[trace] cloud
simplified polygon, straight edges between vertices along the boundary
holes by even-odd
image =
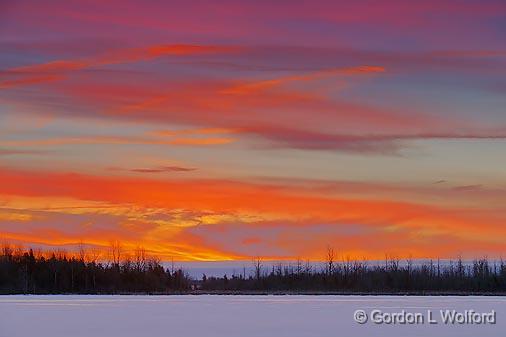
[[[220,134],[224,135],[235,134],[239,137],[246,135],[254,135],[262,137],[273,142],[273,146],[303,149],[322,149],[364,153],[395,153],[400,146],[392,139],[381,139],[389,137],[377,136],[362,137],[351,135],[325,133],[331,124],[345,130],[355,128],[364,132],[371,132],[380,127],[386,132],[411,129],[420,130],[435,124],[435,119],[421,115],[408,115],[400,112],[353,103],[332,100],[307,92],[289,88],[279,91],[273,88],[292,82],[318,80],[328,76],[382,73],[383,67],[359,66],[311,73],[262,81],[231,85],[228,81],[206,81],[198,83],[176,85],[166,94],[157,92],[160,88],[154,88],[155,94],[144,93],[146,87],[142,88],[137,102],[135,88],[110,87],[97,89],[82,87],[66,89],[72,94],[93,104],[103,104],[102,100],[106,100],[106,109],[96,112],[97,117],[130,120],[140,120],[147,123],[177,123],[195,126],[192,130],[167,130],[157,131],[157,135],[177,137],[172,141],[173,145],[211,145],[231,143],[237,139],[229,137],[211,137],[204,140],[196,136]],[[135,101],[129,104],[116,104],[116,100],[124,99]]]
[[[327,93],[329,80],[345,87],[358,85],[369,77],[378,75],[389,76],[386,69],[394,73],[404,64],[419,67],[427,60],[426,68],[457,58],[469,59],[450,53],[451,57],[437,54],[411,54],[373,53],[345,50],[344,59],[356,57],[361,66],[324,67],[311,71],[298,69],[259,76],[233,76],[228,78],[200,76],[196,78],[186,73],[168,81],[154,77],[151,73],[137,72],[128,75],[121,71],[111,80],[109,74],[97,73],[60,85],[40,89],[44,94],[23,94],[17,98],[5,98],[17,105],[22,104],[26,111],[35,110],[63,116],[108,119],[164,124],[180,124],[190,126],[188,130],[163,130],[155,137],[139,137],[132,139],[117,137],[69,137],[68,144],[119,143],[165,144],[179,146],[196,146],[225,145],[245,139],[261,139],[264,147],[335,151],[362,154],[398,155],[413,140],[436,139],[502,139],[504,134],[492,130],[488,130],[472,121],[450,119],[441,114],[427,113],[415,106],[396,104],[391,108],[355,100],[347,100],[346,96]],[[116,64],[156,58],[165,55],[175,56],[224,55],[231,58],[252,54],[255,58],[270,52],[280,57],[288,48],[206,46],[184,45],[154,45],[150,47],[127,49],[85,59],[50,62],[32,66],[14,68],[15,72],[30,74],[34,72],[61,72],[60,75],[101,64]],[[294,48],[312,56],[309,60],[302,58],[303,63],[312,62],[314,57],[321,54],[328,58],[339,54],[336,50]],[[462,68],[474,68],[465,59]],[[171,140],[155,139],[162,136],[171,136]],[[41,140],[41,144],[52,141],[56,140]],[[317,90],[322,84],[326,90]],[[478,60],[484,57],[478,52]],[[469,132],[459,133],[461,129]],[[367,64],[385,64],[380,66]]]
[[[142,177],[96,176],[68,173],[22,171],[0,168],[0,194],[5,202],[1,207],[0,232],[5,239],[62,245],[83,241],[106,248],[110,237],[120,240],[128,247],[134,248],[140,244],[163,258],[194,259],[235,259],[258,255],[274,258],[293,258],[297,256],[317,258],[327,244],[334,244],[342,253],[358,257],[375,258],[393,250],[403,255],[424,256],[457,254],[459,249],[496,252],[502,249],[498,238],[505,235],[504,214],[500,208],[478,207],[469,208],[462,197],[470,193],[490,194],[490,200],[506,197],[506,193],[482,188],[475,191],[427,185],[422,188],[388,184],[319,182],[253,182],[205,179],[149,179]],[[442,197],[464,202],[428,204],[425,200],[433,200]],[[445,240],[455,243],[440,249],[438,243]],[[12,221],[17,221],[18,226],[12,227]]]
[[[460,139],[489,140],[506,139],[506,133],[501,130],[490,130],[483,132],[460,132],[455,131],[446,133],[442,133],[384,134],[357,135],[345,134],[332,134],[313,131],[309,131],[302,129],[292,129],[269,126],[260,126],[258,127],[251,127],[242,129],[243,132],[248,133],[255,134],[273,141],[271,147],[283,147],[296,149],[313,150],[327,150],[340,151],[354,153],[389,154],[398,154],[402,149],[406,147],[406,142],[416,140],[437,140]]]
[[[380,66],[369,66],[361,66],[345,68],[330,69],[326,69],[305,74],[289,76],[272,79],[237,85],[223,90],[222,93],[227,94],[237,94],[241,95],[254,93],[255,92],[267,90],[279,86],[285,85],[294,82],[303,82],[319,80],[329,77],[338,76],[361,75],[380,73],[385,71],[385,68]]]
[[[16,150],[10,149],[4,149],[0,148],[0,156],[4,156],[21,155],[26,155],[39,154],[43,153],[41,151],[29,150],[22,150],[14,149]]]
[[[36,84],[58,81],[64,79],[64,76],[60,75],[42,75],[40,76],[33,76],[22,78],[9,80],[5,80],[0,82],[0,89],[7,89],[19,86],[29,85]]]
[[[207,146],[228,144],[234,142],[235,138],[223,138],[209,137],[189,138],[165,137],[156,132],[145,135],[135,136],[92,136],[94,135],[74,137],[73,136],[24,140],[10,140],[0,141],[0,145],[12,147],[35,147],[56,146],[81,145],[105,144],[128,145],[132,144],[153,145],[170,145],[177,146],[181,145],[188,146]],[[4,150],[4,154],[28,153],[28,151],[8,150]]]
[[[174,140],[170,141],[170,144],[175,145],[205,146],[210,145],[220,145],[232,143],[236,140],[232,138],[201,138],[203,139],[197,138],[175,138]]]
[[[185,180],[156,180],[127,177],[106,177],[59,173],[37,173],[2,169],[0,173],[3,182],[0,193],[5,195],[36,196],[51,198],[58,197],[66,197],[84,200],[121,204],[126,203],[146,207],[162,206],[174,209],[190,209],[198,212],[205,210],[217,213],[229,214],[231,210],[240,210],[247,214],[284,219],[325,219],[329,221],[359,221],[371,224],[396,224],[409,227],[415,225],[453,228],[457,226],[463,233],[476,230],[473,224],[480,223],[480,229],[486,222],[488,227],[502,230],[502,223],[499,218],[489,217],[479,212],[473,215],[471,210],[448,209],[403,201],[348,198],[343,198],[325,193],[316,195],[302,189],[236,181],[201,179]]]
[[[212,134],[210,135],[221,134],[233,134],[241,131],[236,129],[220,128],[193,128],[195,129],[190,129],[168,130],[158,130],[153,132],[154,135],[161,136],[167,136],[171,137],[173,136],[196,135],[207,135]]]
[[[189,172],[197,170],[196,168],[192,168],[177,166],[159,166],[161,167],[149,168],[141,168],[129,169],[129,171],[139,173],[154,173],[173,172]]]
[[[360,154],[395,155],[400,155],[403,149],[409,148],[409,143],[413,141],[436,140],[457,140],[461,139],[478,140],[506,140],[506,133],[501,129],[465,132],[452,131],[447,133],[381,134],[360,135],[344,134],[333,134],[302,129],[293,129],[268,125],[253,125],[247,127],[225,128],[215,128],[172,130],[160,130],[149,132],[145,135],[135,136],[92,136],[70,137],[24,140],[8,140],[0,142],[0,145],[7,147],[33,147],[64,146],[80,144],[108,144],[125,145],[134,144],[180,146],[216,146],[230,144],[236,142],[239,137],[256,137],[267,140],[269,142],[260,146],[264,148],[282,148],[306,150],[333,151]],[[34,154],[38,151],[11,150],[0,150],[0,155]],[[234,134],[236,137],[209,137],[217,134],[221,135]]]
[[[240,49],[236,47],[208,46],[176,44],[178,45],[162,45],[164,44],[145,47],[111,51],[93,58],[70,60],[56,60],[45,63],[16,67],[4,71],[4,76],[12,78],[0,82],[0,89],[7,89],[19,86],[37,84],[65,79],[65,74],[86,69],[111,65],[136,62],[147,61],[166,56],[176,56],[203,55],[207,54],[236,52]]]
[[[458,186],[454,187],[454,190],[458,191],[462,191],[466,192],[470,191],[471,192],[475,192],[481,190],[483,186],[481,185],[461,185],[463,186]]]
[[[309,9],[303,0],[291,2],[291,11],[286,11],[282,3],[256,3],[249,1],[228,1],[219,9],[209,1],[202,1],[198,7],[182,2],[178,4],[158,2],[154,6],[139,8],[142,2],[130,0],[118,2],[81,4],[72,2],[45,6],[30,2],[9,6],[8,14],[3,17],[7,32],[17,36],[31,35],[37,37],[59,33],[81,36],[102,36],[104,31],[109,36],[121,36],[128,40],[151,39],[163,37],[177,38],[244,41],[250,43],[265,41],[271,44],[283,43],[290,45],[303,42],[307,45],[321,45],[337,41],[354,42],[361,46],[374,43],[385,43],[410,39],[414,45],[439,42],[453,45],[466,42],[477,31],[487,38],[497,32],[493,23],[502,18],[505,7],[502,1],[491,0],[485,3],[465,2],[456,6],[454,1],[449,0],[407,4],[402,1],[392,1],[378,8],[362,1],[353,3],[317,1]],[[320,29],[306,29],[316,24],[325,25],[327,34],[322,34]],[[455,37],[459,27],[464,36]],[[292,22],[300,23],[294,28]],[[117,12],[121,4],[123,11]],[[18,29],[22,23],[24,30]]]

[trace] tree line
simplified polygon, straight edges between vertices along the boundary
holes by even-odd
[[[205,274],[197,287],[204,291],[226,291],[245,292],[249,291],[301,293],[305,292],[338,293],[413,293],[419,294],[470,293],[506,293],[506,264],[503,260],[491,262],[486,258],[476,259],[466,263],[460,258],[455,261],[446,261],[443,265],[439,260],[422,263],[414,263],[412,259],[403,260],[386,257],[384,263],[372,265],[366,261],[359,261],[346,258],[336,262],[333,248],[327,251],[326,261],[319,266],[298,260],[294,263],[285,264],[281,263],[268,267],[264,267],[260,258],[253,259],[253,272],[249,275],[244,274],[219,277],[207,277]]]
[[[438,260],[415,264],[412,259],[403,260],[386,257],[383,264],[371,264],[367,261],[352,260],[347,258],[336,261],[334,250],[329,248],[324,262],[318,265],[300,259],[291,263],[280,263],[267,267],[259,257],[252,261],[253,271],[247,274],[245,269],[242,274],[218,277],[203,276],[201,280],[193,280],[180,268],[165,268],[157,257],[149,256],[144,248],[139,247],[130,255],[125,254],[119,242],[112,242],[110,248],[107,261],[102,260],[98,251],[88,250],[81,244],[76,254],[69,254],[63,251],[43,252],[31,249],[25,250],[7,245],[3,245],[0,252],[0,294],[63,294],[67,293],[82,294],[153,293],[162,294],[195,292],[212,292],[245,293],[250,292],[383,293],[506,293],[506,263],[502,260],[491,262],[485,258],[477,259],[468,263],[460,259],[443,263]]]
[[[62,294],[66,293],[85,294],[145,293],[161,293],[187,291],[190,287],[190,278],[180,269],[165,269],[157,258],[148,256],[144,248],[138,247],[135,251],[133,257],[123,256],[122,247],[117,241],[111,244],[109,261],[100,263],[98,251],[85,251],[84,244],[80,246],[78,253],[71,255],[63,251],[46,252],[14,248],[9,245],[3,245],[0,254],[0,294]]]

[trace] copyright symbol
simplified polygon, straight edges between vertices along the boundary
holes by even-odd
[[[368,318],[366,312],[363,310],[356,310],[354,313],[354,319],[356,323],[362,324],[366,323]]]

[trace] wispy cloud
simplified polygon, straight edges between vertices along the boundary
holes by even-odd
[[[198,169],[196,168],[191,167],[175,166],[156,166],[158,167],[144,168],[134,168],[130,169],[112,168],[114,170],[124,171],[128,171],[138,173],[160,173],[181,172],[188,172],[195,171]]]
[[[333,134],[314,131],[309,131],[302,129],[291,129],[268,126],[253,127],[245,128],[242,131],[246,133],[256,134],[273,141],[272,146],[312,150],[334,150],[355,153],[396,154],[402,149],[408,146],[408,141],[421,140],[455,140],[462,139],[485,140],[499,140],[506,139],[506,133],[502,130],[492,130],[468,132],[428,133],[384,134],[357,135],[345,134]]]
[[[302,82],[320,80],[329,77],[352,75],[364,75],[384,72],[386,68],[379,66],[358,66],[356,67],[330,69],[326,69],[305,74],[282,77],[266,80],[237,85],[223,90],[222,93],[227,94],[249,94],[288,84],[292,82]]]
[[[57,60],[44,63],[17,67],[9,69],[3,72],[5,77],[12,77],[0,82],[0,89],[7,89],[19,86],[44,83],[56,81],[64,79],[66,74],[77,71],[92,68],[118,64],[129,63],[152,60],[164,56],[183,56],[219,53],[237,52],[240,49],[236,47],[214,46],[188,45],[181,44],[175,45],[165,45],[154,45],[142,48],[135,48],[111,51],[93,58],[69,60]]]
[[[4,156],[21,155],[27,155],[40,154],[44,153],[42,151],[32,150],[28,150],[10,149],[6,149],[0,148],[0,156]]]
[[[47,211],[16,210],[8,204],[3,206],[2,219],[11,219],[0,222],[0,231],[6,237],[33,242],[38,240],[53,244],[67,244],[83,238],[95,244],[107,244],[107,237],[113,236],[125,241],[128,246],[142,241],[150,249],[156,250],[161,256],[212,257],[231,258],[248,255],[244,248],[252,246],[247,239],[253,235],[263,239],[256,245],[263,245],[271,242],[268,238],[277,237],[276,243],[268,246],[272,255],[281,252],[288,258],[301,254],[316,257],[329,238],[353,240],[354,244],[341,246],[343,251],[356,254],[354,247],[367,247],[361,252],[371,257],[383,254],[389,244],[395,245],[398,252],[408,254],[414,245],[418,247],[415,253],[427,256],[433,253],[456,254],[459,247],[474,248],[485,242],[498,245],[497,237],[504,232],[504,215],[501,210],[488,208],[472,209],[420,203],[412,200],[399,200],[392,194],[378,198],[337,195],[305,188],[236,181],[204,179],[165,180],[134,177],[105,177],[66,173],[33,172],[0,169],[0,195],[8,196],[7,203],[18,198],[32,198],[41,204],[48,205],[62,198],[73,200],[71,204],[76,207],[94,202],[111,206],[99,209],[79,209],[53,208]],[[443,237],[461,244],[438,251],[437,241]],[[15,218],[21,221],[28,221],[29,225],[15,228],[8,222]],[[394,244],[399,240],[407,240],[411,243],[404,246]],[[468,193],[449,189],[448,193]],[[380,237],[380,244],[370,245]],[[303,240],[308,235],[314,239]],[[409,193],[418,193],[416,188]],[[173,242],[169,246],[163,242]],[[371,191],[378,187],[370,186]],[[363,190],[366,186],[357,186]]]
[[[94,135],[75,137],[70,136],[64,137],[46,138],[26,140],[10,140],[0,141],[0,145],[8,147],[44,147],[59,146],[80,145],[106,144],[127,145],[131,144],[152,145],[194,146],[224,145],[235,142],[235,138],[218,138],[214,137],[186,138],[156,136],[156,132],[145,135],[133,136],[94,136]],[[5,154],[24,153],[28,151],[8,150],[4,150]]]
[[[180,145],[197,146],[220,145],[229,144],[235,141],[235,139],[231,138],[174,138],[176,139],[170,141],[171,146],[172,145]]]

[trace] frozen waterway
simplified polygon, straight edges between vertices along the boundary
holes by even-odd
[[[0,337],[134,337],[157,336],[200,337],[278,337],[385,336],[392,337],[417,336],[430,337],[447,336],[504,336],[506,325],[506,297],[436,297],[378,296],[223,296],[207,295],[189,296],[0,296]],[[374,309],[388,314],[401,312],[420,313],[426,318],[428,310],[432,312],[438,324],[372,324],[370,314]],[[439,310],[447,309],[459,311],[472,310],[479,312],[496,312],[496,324],[444,324],[441,320]],[[360,324],[354,321],[354,312],[360,308],[368,315],[368,322]]]

